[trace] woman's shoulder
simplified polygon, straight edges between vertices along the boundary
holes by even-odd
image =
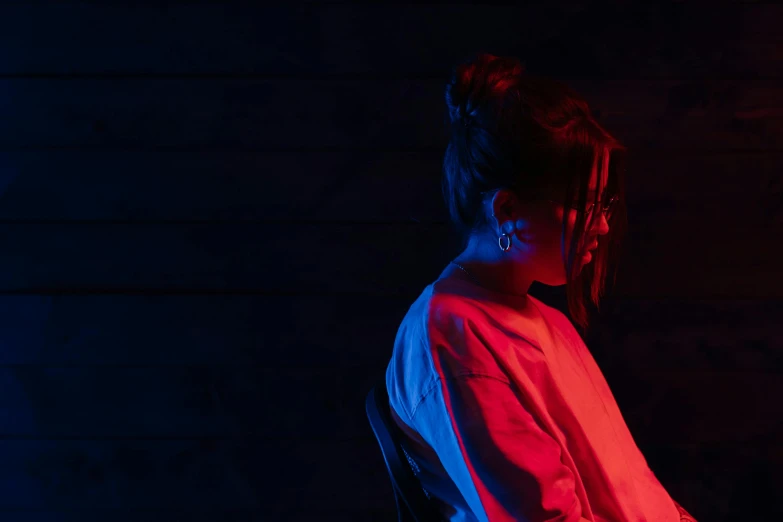
[[[474,284],[463,279],[452,277],[446,277],[439,279],[430,285],[431,291],[427,309],[428,314],[433,326],[437,326],[444,321],[455,317],[468,318],[486,313],[488,307],[492,307],[497,304],[490,301],[478,289]]]
[[[448,279],[438,279],[425,287],[407,309],[397,331],[397,337],[418,337],[425,338],[430,331],[444,327],[455,319],[468,319],[482,313],[482,303],[467,292],[460,286],[459,281]]]
[[[413,402],[440,378],[434,361],[433,350],[437,350],[438,345],[460,343],[465,337],[461,335],[453,335],[455,328],[461,329],[463,325],[477,319],[480,306],[453,286],[450,282],[440,278],[426,286],[407,309],[397,329],[391,359],[386,371],[387,385],[390,396],[396,396],[398,405]]]

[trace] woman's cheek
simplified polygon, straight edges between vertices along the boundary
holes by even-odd
[[[573,236],[573,232],[576,219],[575,218],[574,212],[571,212],[567,218],[568,220],[566,231],[565,245],[566,255],[570,254],[569,253],[571,242]],[[562,227],[562,220],[561,225]]]

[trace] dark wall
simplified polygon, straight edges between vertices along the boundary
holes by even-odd
[[[650,466],[673,496],[702,522],[780,518],[783,398],[783,265],[780,260],[783,231],[783,7],[758,3],[700,6],[682,2],[658,6],[496,6],[290,5],[270,7],[183,1],[170,3],[58,2],[0,4],[0,244],[0,519],[7,522],[346,520],[393,520],[395,508],[383,461],[364,415],[364,395],[383,375],[399,321],[412,301],[457,253],[439,190],[440,160],[446,141],[443,89],[451,66],[473,50],[516,55],[535,73],[558,77],[585,95],[602,123],[631,149],[628,200],[631,227],[619,280],[587,339]],[[563,309],[563,291],[534,285],[533,294]]]

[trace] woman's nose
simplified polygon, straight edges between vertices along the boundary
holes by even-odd
[[[590,231],[594,234],[599,235],[604,235],[608,233],[610,229],[605,215],[602,211],[599,217],[591,221]]]

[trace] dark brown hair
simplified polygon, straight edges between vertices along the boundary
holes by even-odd
[[[445,92],[451,136],[443,161],[442,189],[452,222],[461,238],[464,247],[472,233],[489,225],[482,204],[485,192],[497,189],[510,189],[522,199],[561,198],[567,214],[578,190],[577,208],[586,208],[589,181],[594,170],[600,168],[598,180],[608,170],[607,185],[597,187],[594,203],[600,206],[602,191],[618,198],[609,221],[610,232],[599,238],[599,246],[593,253],[593,262],[578,273],[577,248],[587,227],[585,212],[578,212],[568,257],[563,259],[568,276],[566,289],[569,312],[574,323],[584,330],[588,325],[585,293],[597,308],[604,292],[608,266],[612,266],[612,285],[615,281],[621,240],[627,228],[627,217],[625,205],[625,148],[596,121],[586,101],[568,86],[554,79],[528,74],[519,59],[478,53],[456,66]],[[563,248],[568,219],[563,220]],[[592,212],[593,218],[600,218],[600,211]]]

